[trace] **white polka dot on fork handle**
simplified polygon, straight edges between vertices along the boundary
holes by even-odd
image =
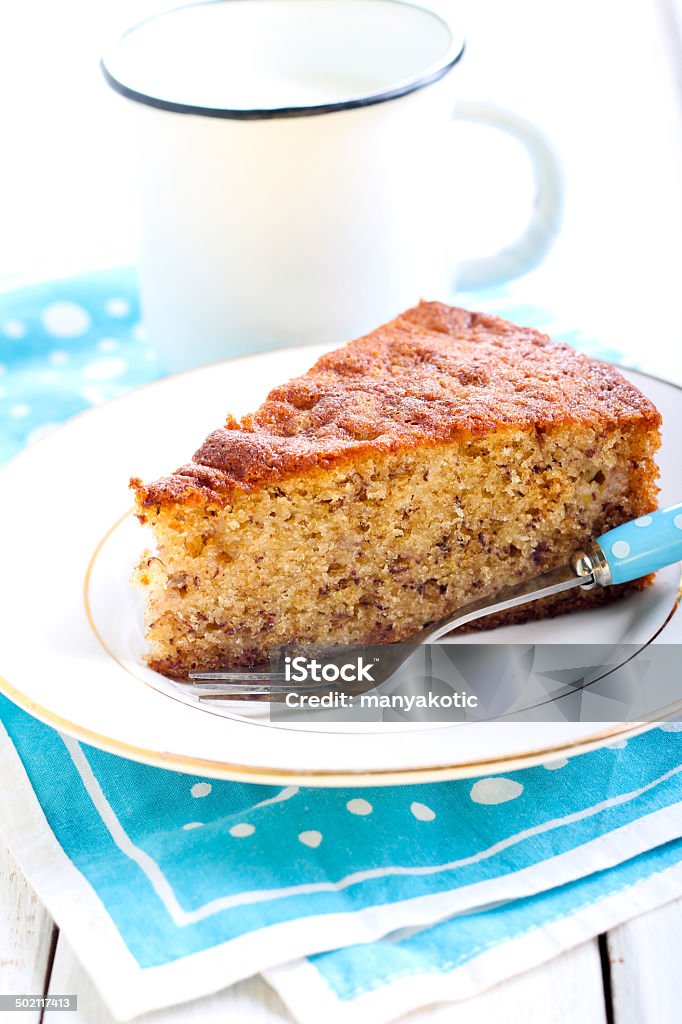
[[[641,517],[634,520],[634,525],[641,528],[648,527],[653,521],[652,516],[646,515]]]
[[[611,549],[613,556],[619,559],[625,559],[630,553],[630,545],[626,541],[620,540],[613,543]]]
[[[682,514],[679,514],[674,517],[673,522],[674,527],[682,531]]]

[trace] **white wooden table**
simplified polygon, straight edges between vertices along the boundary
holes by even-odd
[[[677,1024],[682,1015],[682,972],[678,966],[682,931],[682,899],[632,921],[545,964],[493,988],[473,1000],[426,1009],[404,1018],[405,1024],[489,1024],[667,1024]],[[65,1016],[55,1011],[23,1011],[6,1015],[7,1024],[114,1024],[110,1015],[69,947],[33,893],[6,848],[0,848],[0,993],[78,994],[78,1010]],[[206,999],[138,1018],[139,1024],[290,1024],[293,1020],[274,991],[261,978],[253,978]]]

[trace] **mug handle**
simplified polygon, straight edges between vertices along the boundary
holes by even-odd
[[[553,147],[536,126],[517,114],[484,101],[460,100],[455,110],[453,119],[489,126],[503,131],[520,142],[529,153],[536,182],[536,192],[533,211],[528,225],[520,237],[493,255],[462,262],[458,267],[456,285],[457,291],[467,291],[497,285],[522,275],[538,265],[551,247],[559,231],[563,214],[563,177],[560,161]]]

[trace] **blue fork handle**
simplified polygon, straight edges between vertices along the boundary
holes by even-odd
[[[620,584],[639,578],[666,566],[682,560],[682,502],[667,508],[640,517],[615,528],[598,538],[597,543],[609,567],[611,584]]]

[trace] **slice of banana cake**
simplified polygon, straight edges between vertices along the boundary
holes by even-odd
[[[591,537],[656,508],[660,415],[650,401],[615,369],[533,331],[485,314],[424,302],[373,332],[323,357],[305,374],[273,390],[257,412],[213,431],[188,464],[153,483],[133,479],[139,520],[151,527],[156,548],[143,554],[133,581],[145,590],[149,666],[182,679],[191,671],[264,664],[270,648],[285,643],[379,643],[401,641],[463,603],[562,564]],[[611,600],[627,587],[572,592],[495,617],[495,623],[522,620]]]

